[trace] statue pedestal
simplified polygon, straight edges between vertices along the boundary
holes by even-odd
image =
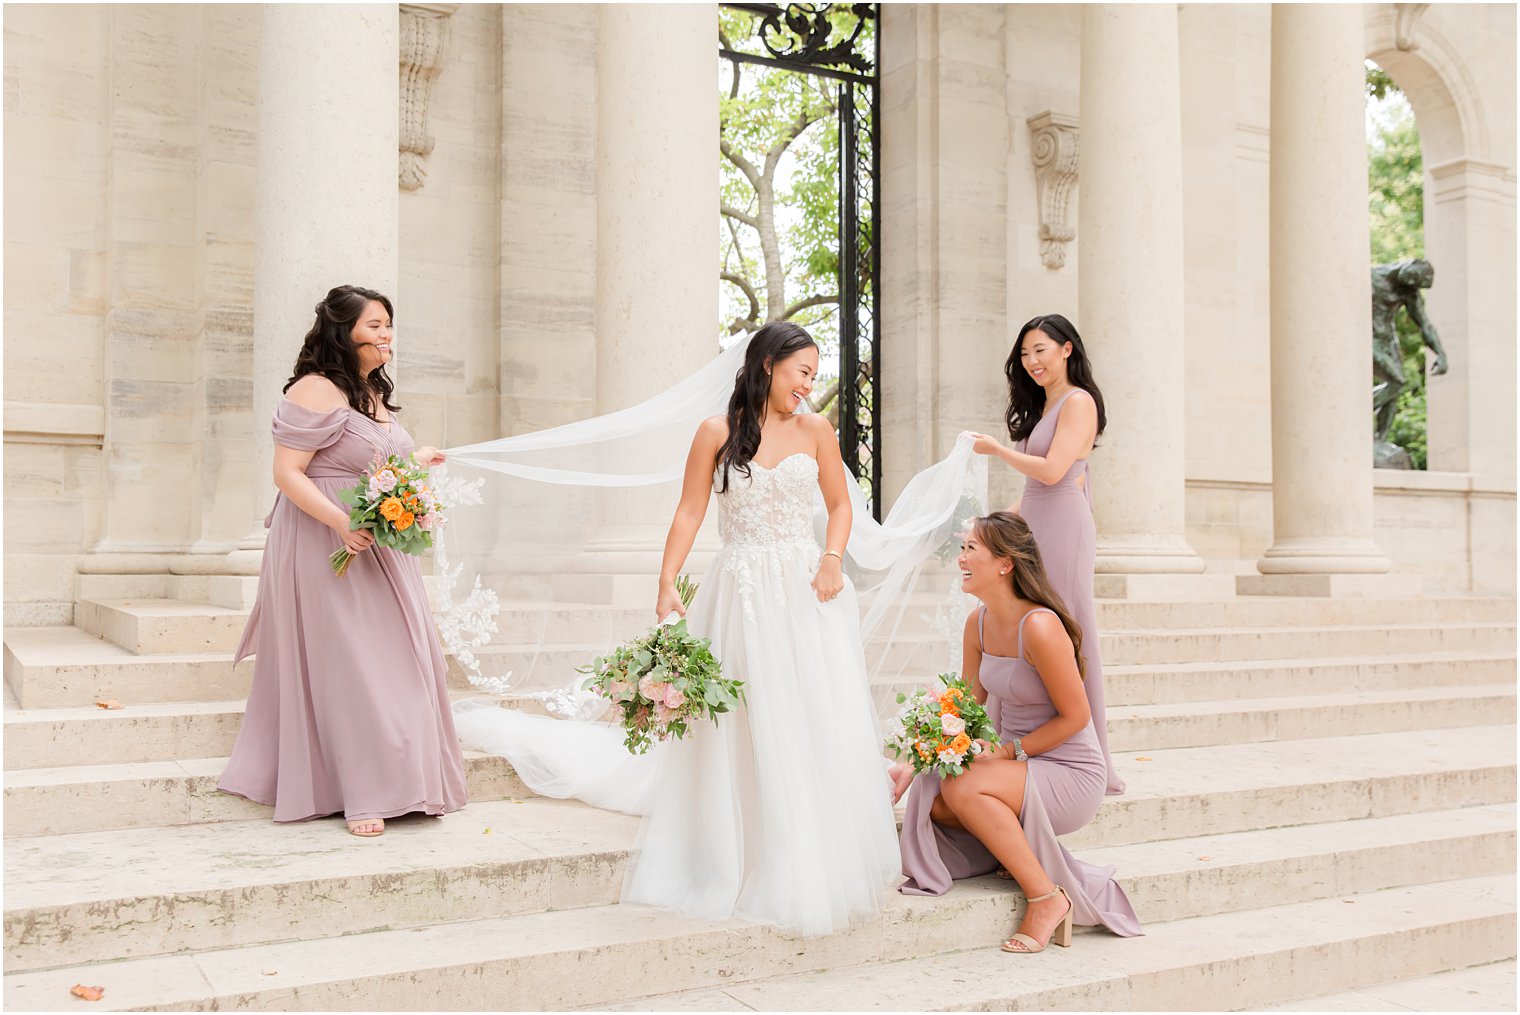
[[[1413,466],[1408,452],[1403,448],[1388,441],[1375,441],[1373,450],[1374,468],[1412,470]]]

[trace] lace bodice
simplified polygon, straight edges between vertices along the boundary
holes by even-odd
[[[802,544],[817,548],[812,521],[817,486],[817,461],[807,453],[799,452],[787,457],[771,469],[751,460],[749,478],[736,470],[730,469],[728,490],[717,495],[721,536],[724,544],[755,544],[759,545]],[[721,489],[721,476],[719,472],[715,477],[714,490]]]

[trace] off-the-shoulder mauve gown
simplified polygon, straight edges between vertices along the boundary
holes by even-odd
[[[1121,794],[1126,786],[1115,768],[1108,749],[1103,669],[1094,599],[1096,540],[1090,488],[1091,480],[1086,460],[1077,460],[1059,481],[1048,485],[1027,477],[1020,510],[1035,538],[1046,573],[1052,585],[1083,634],[1082,652],[1086,671],[1085,686],[1095,731],[1107,768],[1106,783],[1108,794]],[[1047,456],[1055,435],[1059,414],[1073,392],[1069,392],[1039,420],[1029,438],[1017,444],[1015,449],[1034,456]]]
[[[274,821],[295,821],[341,813],[349,819],[385,818],[416,811],[435,815],[459,809],[467,802],[464,768],[448,698],[444,655],[432,620],[417,558],[376,545],[356,556],[342,579],[333,574],[328,557],[343,544],[340,535],[280,494],[265,524],[269,528],[256,600],[233,664],[253,652],[255,670],[245,717],[219,788],[274,807]],[[273,417],[274,441],[288,448],[315,452],[305,473],[324,494],[347,513],[338,492],[353,486],[377,455],[411,455],[414,442],[393,414],[389,428],[349,407],[322,413],[282,398]]]
[[[1074,922],[1079,925],[1103,925],[1121,937],[1141,934],[1139,921],[1122,888],[1113,879],[1115,868],[1082,862],[1065,849],[1056,837],[1079,829],[1092,820],[1104,799],[1106,765],[1091,721],[1080,733],[1027,761],[1023,810],[1019,820],[1033,852],[1052,882],[1065,888],[1074,906]],[[998,860],[971,832],[935,825],[929,815],[942,783],[937,774],[918,774],[909,790],[901,836],[901,855],[906,882],[899,888],[903,893],[938,896],[949,890],[952,880],[983,875],[998,868]],[[1019,623],[1016,658],[982,653],[979,682],[1000,707],[999,734],[1005,743],[1014,736],[1026,736],[1057,714],[1039,673],[1024,659],[1023,628],[1029,613]],[[980,636],[986,608],[978,618]]]

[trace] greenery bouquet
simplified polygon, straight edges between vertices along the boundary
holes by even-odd
[[[722,676],[720,665],[710,650],[709,640],[696,638],[688,632],[684,618],[673,624],[660,624],[577,672],[590,674],[583,687],[603,693],[619,711],[626,734],[625,745],[631,753],[642,754],[659,741],[684,737],[694,722],[705,719],[715,721],[718,715],[735,709],[743,700],[743,681]],[[676,584],[684,606],[689,605],[697,587],[683,575]]]

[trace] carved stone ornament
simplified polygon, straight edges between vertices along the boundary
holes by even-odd
[[[1398,51],[1412,51],[1418,48],[1418,43],[1413,37],[1416,24],[1420,18],[1431,5],[1427,3],[1397,3],[1393,5],[1396,11],[1395,22],[1395,43]]]
[[[428,130],[427,113],[432,83],[441,70],[448,18],[458,9],[458,4],[409,4],[399,4],[400,68],[399,122],[399,186],[405,190],[420,190],[425,178],[424,158],[433,151],[434,141]]]
[[[1059,269],[1066,264],[1066,245],[1075,238],[1075,227],[1069,219],[1071,193],[1078,179],[1078,120],[1074,117],[1047,111],[1027,119],[1032,139],[1031,156],[1036,171],[1040,218],[1041,259],[1046,268]]]

